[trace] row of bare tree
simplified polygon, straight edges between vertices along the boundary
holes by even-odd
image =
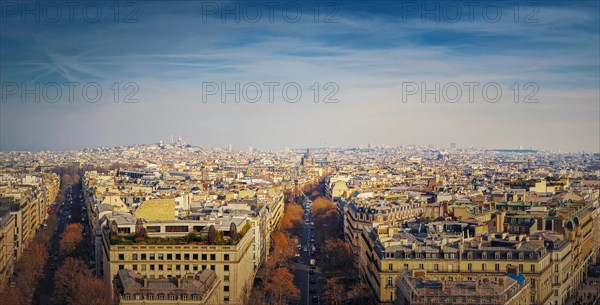
[[[272,243],[271,248],[270,255],[265,265],[265,276],[266,282],[262,285],[258,285],[253,288],[250,295],[248,303],[252,305],[273,304],[278,305],[287,304],[288,301],[294,302],[300,298],[300,290],[294,285],[294,277],[290,270],[291,258],[296,254],[297,250],[293,241],[300,231],[302,227],[302,218],[303,210],[297,203],[287,203],[280,224],[279,229],[272,234],[271,239]]]
[[[324,259],[323,267],[325,272],[325,284],[323,293],[326,303],[331,305],[346,304],[369,304],[369,292],[365,284],[357,275],[357,264],[356,259],[352,252],[350,245],[340,238],[341,220],[335,203],[325,197],[320,195],[317,191],[313,191],[313,205],[312,212],[316,231],[319,233],[317,237],[319,242],[322,246]]]

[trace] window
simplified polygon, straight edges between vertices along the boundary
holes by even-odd
[[[472,265],[470,262],[468,265],[468,271],[471,272],[472,270]]]
[[[188,226],[166,226],[165,228],[165,232],[188,232],[189,228]]]
[[[224,259],[225,261],[229,261],[229,254],[224,254]]]
[[[138,265],[133,265],[132,268],[135,272],[136,271],[138,270]]]
[[[181,265],[175,265],[177,271],[181,270]]]
[[[214,271],[215,269],[215,265],[211,265],[210,268],[210,269]]]
[[[188,299],[188,295],[186,294],[182,294],[181,296],[181,300],[187,301]]]
[[[224,271],[229,271],[229,265],[224,265]]]
[[[521,252],[519,254],[519,260],[523,260],[524,258],[524,254],[525,253]]]
[[[523,264],[519,264],[519,272],[521,273],[525,272],[523,271],[524,269]]]
[[[148,294],[147,297],[148,300],[153,300],[154,299],[154,295],[152,294]]]
[[[192,295],[192,300],[194,301],[198,301],[199,299],[199,295],[195,294]]]
[[[393,271],[393,264],[391,263],[388,264],[388,269],[389,271]]]
[[[409,265],[408,264],[404,264],[404,266],[403,266],[405,271],[408,271]]]
[[[146,270],[146,265],[144,264],[141,265],[141,270],[144,271]]]
[[[172,254],[167,254],[167,260],[172,260]]]
[[[184,270],[189,271],[190,269],[189,265],[184,265]]]
[[[500,271],[500,265],[499,264],[495,264],[495,271],[498,272]]]
[[[155,270],[155,265],[150,265],[150,270]]]
[[[181,254],[176,254],[175,257],[176,260],[181,260]]]
[[[392,287],[392,282],[393,280],[391,276],[387,277],[387,286],[385,287]]]
[[[176,300],[176,295],[174,294],[170,294],[169,296],[169,300]]]
[[[163,265],[161,264],[158,265],[158,270],[161,271],[163,270]]]
[[[495,259],[498,260],[500,259],[500,252],[495,252]]]
[[[511,260],[512,258],[512,252],[508,252],[507,255],[507,259]]]
[[[216,254],[210,254],[210,260],[214,260],[212,261],[216,260]]]
[[[198,265],[193,265],[193,271],[198,271]]]
[[[160,253],[159,255],[158,253],[158,260],[164,260],[164,254]]]
[[[190,258],[189,254],[184,254],[184,260],[189,260]]]
[[[229,302],[229,297],[227,296],[224,297],[224,302]]]
[[[422,264],[419,264],[419,269],[424,269],[424,264],[420,263]]]
[[[224,291],[227,292],[229,291],[229,286],[227,285],[224,286]]]
[[[536,265],[532,264],[531,263],[530,268],[531,273],[535,273],[535,266]]]
[[[207,254],[203,254],[202,253],[201,258],[203,261],[207,260]]]
[[[124,265],[119,265],[119,270],[123,270],[124,269]]]
[[[159,226],[147,226],[146,229],[146,231],[152,233],[156,233],[161,232],[161,227]]]
[[[437,272],[439,271],[439,265],[438,264],[434,264],[434,271]]]
[[[198,260],[198,254],[194,254],[192,255],[193,259],[194,260]]]
[[[207,269],[207,265],[202,265],[202,270],[203,270]]]
[[[469,260],[473,259],[473,252],[471,251],[470,250],[467,254],[467,257]]]
[[[167,269],[168,271],[172,270],[172,265],[171,264],[167,264]]]
[[[124,260],[125,258],[124,254],[119,254],[118,257],[119,260]]]
[[[135,294],[134,297],[135,300],[141,300],[141,295],[139,294]]]
[[[165,300],[165,295],[161,293],[159,293],[158,296],[158,300]]]
[[[224,281],[228,282],[229,280],[229,275],[224,275]]]
[[[130,300],[130,295],[129,294],[125,294],[124,297],[125,300]]]
[[[155,254],[149,254],[149,259],[151,260],[155,260]]]
[[[486,264],[484,263],[482,263],[482,271],[485,272],[486,272]]]
[[[142,260],[146,260],[146,254],[141,254],[141,258]]]
[[[487,252],[482,252],[482,259],[487,259]]]
[[[136,253],[132,254],[132,260],[137,260],[138,258],[138,254],[134,254]]]

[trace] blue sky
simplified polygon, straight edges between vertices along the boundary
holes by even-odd
[[[118,15],[112,2],[90,2],[84,15],[84,1],[71,12],[64,2],[3,2],[0,23],[0,57],[1,63],[0,150],[60,150],[157,142],[179,134],[190,144],[205,146],[224,146],[230,143],[239,148],[280,149],[284,147],[349,146],[369,143],[394,145],[427,144],[509,148],[520,146],[565,151],[600,151],[600,7],[597,1],[527,1],[514,6],[512,1],[480,1],[471,9],[464,1],[347,1],[318,2],[319,14],[315,16],[315,2],[278,2],[271,8],[262,2],[188,1],[144,1],[118,2]],[[236,83],[249,88],[238,104],[230,94],[222,104],[220,91],[203,99],[203,83],[234,88]],[[434,95],[420,96],[421,89],[436,87],[449,86],[448,96],[456,96],[450,84],[458,83],[462,98],[455,103],[434,101]],[[81,87],[96,83],[103,95],[95,104],[83,100]],[[282,87],[286,84],[299,84],[303,96],[293,104],[283,98]],[[502,89],[502,96],[490,103],[483,98],[483,85],[494,84]],[[257,95],[252,83],[260,84],[262,96],[255,104],[242,99]],[[463,84],[477,82],[472,103],[467,100],[468,88]],[[417,84],[420,92],[407,96],[403,84]],[[67,98],[68,88],[64,82],[77,82],[72,101]],[[277,82],[272,103],[267,98],[269,82]],[[44,99],[54,97],[56,85],[63,94],[55,103]],[[20,96],[27,87],[39,95],[39,104],[34,94]],[[319,103],[315,103],[315,82],[319,83]],[[115,103],[115,82],[119,86],[119,103]],[[122,103],[127,94],[138,103]],[[322,103],[327,94],[338,103]],[[93,20],[98,6],[103,14]],[[522,103],[528,97],[538,103]],[[486,92],[494,97],[495,87]],[[296,95],[293,87],[287,94]],[[514,102],[518,86],[518,102]],[[303,12],[296,16],[298,6]]]

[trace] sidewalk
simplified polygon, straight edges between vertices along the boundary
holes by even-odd
[[[596,278],[589,278],[583,286],[577,290],[577,295],[571,298],[567,301],[566,305],[596,305],[600,304],[600,279]]]

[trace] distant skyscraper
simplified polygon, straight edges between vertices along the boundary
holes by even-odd
[[[456,143],[450,143],[450,148],[454,149],[455,147],[456,149]]]
[[[249,146],[248,151],[249,153],[253,153],[254,152],[254,148],[251,146]]]
[[[227,149],[230,153],[231,152],[233,151],[233,147],[232,144],[229,144]]]

